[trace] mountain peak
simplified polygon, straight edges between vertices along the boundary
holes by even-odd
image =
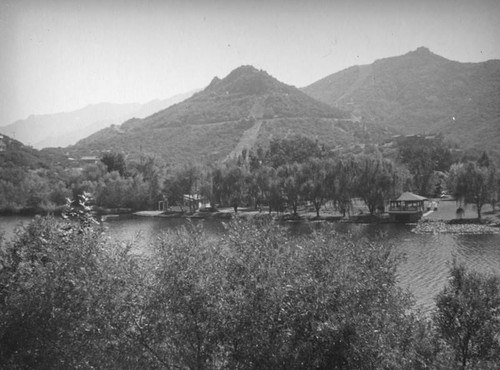
[[[429,48],[422,46],[416,49],[416,50],[408,52],[407,54],[403,55],[403,57],[408,57],[417,59],[426,60],[447,61],[447,59],[443,57],[433,53]],[[392,57],[395,58],[399,58],[397,57]]]
[[[224,79],[227,79],[232,80],[240,78],[244,76],[253,77],[259,76],[263,77],[272,78],[268,73],[263,70],[259,70],[256,68],[250,65],[243,65],[239,67],[238,67],[229,73],[227,77]]]
[[[429,48],[428,48],[424,46],[420,46],[422,47],[418,47],[413,53],[424,54],[432,54]]]
[[[234,94],[257,95],[267,94],[273,92],[282,92],[290,87],[285,84],[280,82],[263,70],[259,70],[250,65],[243,65],[230,72],[225,78],[221,79],[215,77],[207,88],[207,91],[214,92],[220,94]]]
[[[215,76],[210,83],[207,88],[209,89],[217,85],[221,80],[219,77]]]

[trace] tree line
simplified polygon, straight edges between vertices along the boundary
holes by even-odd
[[[210,171],[205,184],[199,188],[200,192],[215,204],[224,204],[232,206],[236,212],[239,206],[249,206],[256,209],[266,207],[269,211],[282,212],[287,210],[296,216],[300,205],[306,204],[313,208],[318,216],[322,207],[328,202],[345,215],[351,212],[353,199],[360,198],[365,202],[371,214],[378,210],[383,210],[386,202],[404,189],[407,185],[409,174],[404,168],[395,164],[391,160],[383,158],[379,153],[375,155],[332,155],[321,150],[315,142],[302,140],[298,142],[273,142],[268,151],[244,152],[239,158],[218,166]],[[296,150],[299,145],[304,146],[303,156],[298,156]],[[283,148],[286,144],[291,146]]]
[[[353,199],[363,200],[370,214],[382,211],[389,200],[407,190],[421,195],[438,197],[446,189],[461,205],[474,204],[480,218],[484,204],[496,204],[500,190],[500,181],[494,165],[485,153],[480,159],[453,159],[449,149],[441,136],[430,139],[418,136],[400,139],[391,150],[380,151],[377,147],[369,146],[357,154],[328,147],[318,141],[303,137],[295,136],[284,139],[273,139],[265,150],[259,147],[244,151],[237,157],[221,162],[208,165],[193,164],[176,167],[153,155],[142,155],[137,158],[128,158],[124,153],[104,152],[98,162],[86,165],[80,170],[59,166],[31,169],[13,166],[0,166],[0,211],[25,209],[35,212],[54,212],[63,208],[66,198],[76,200],[85,192],[92,193],[95,206],[102,209],[117,208],[132,210],[156,209],[159,201],[167,201],[169,205],[183,207],[185,194],[201,196],[213,206],[231,206],[237,212],[241,206],[273,212],[288,212],[296,216],[300,207],[307,207],[319,214],[325,204],[331,205],[344,216],[351,214]]]

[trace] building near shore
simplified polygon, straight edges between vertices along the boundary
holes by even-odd
[[[424,203],[427,199],[427,198],[409,192],[404,192],[399,198],[390,201],[389,211],[388,212],[392,221],[397,222],[415,222],[419,220],[422,216],[425,210]]]

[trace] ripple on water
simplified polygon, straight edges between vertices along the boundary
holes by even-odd
[[[458,235],[456,238],[456,244],[457,260],[475,271],[485,274],[493,274],[500,275],[500,239],[498,235],[492,234],[482,234],[478,235]]]
[[[416,306],[426,312],[434,308],[434,300],[439,291],[445,286],[448,278],[448,272],[450,263],[453,259],[454,241],[452,236],[447,234],[421,234],[411,238],[405,238],[398,249],[406,255],[405,261],[398,266],[398,281],[403,288],[410,290],[414,297],[416,302]]]

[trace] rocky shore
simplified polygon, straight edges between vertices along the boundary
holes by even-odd
[[[447,221],[441,220],[420,220],[417,224],[411,231],[418,234],[435,234],[440,233],[463,234],[495,234],[500,233],[500,227],[496,224],[490,224],[478,222],[475,220],[461,222],[457,222],[454,220]]]

